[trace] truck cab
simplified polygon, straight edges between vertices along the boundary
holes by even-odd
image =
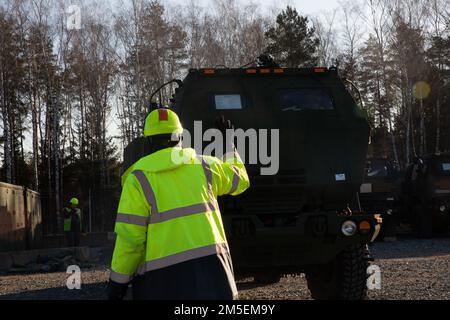
[[[370,157],[367,161],[364,182],[361,186],[360,191],[360,198],[361,206],[366,212],[370,212],[380,214],[383,220],[383,224],[378,239],[391,238],[395,238],[396,234],[396,227],[399,222],[400,192],[400,186],[402,177],[399,171],[393,163],[386,158],[380,158]]]
[[[416,158],[414,162],[408,166],[404,179],[403,184],[402,192],[404,200],[404,211],[403,220],[411,224],[419,236],[424,237],[430,237],[434,235],[447,233],[450,222],[450,153],[443,153],[439,154],[428,155],[421,158]]]

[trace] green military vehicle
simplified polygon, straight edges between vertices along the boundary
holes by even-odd
[[[365,114],[358,106],[334,68],[288,69],[271,64],[237,69],[191,69],[183,81],[177,81],[180,86],[173,97],[171,107],[178,113],[185,128],[194,136],[214,127],[218,118],[229,119],[237,129],[278,130],[279,140],[269,133],[268,141],[260,137],[258,152],[272,150],[271,158],[279,157],[278,172],[263,171],[268,161],[255,161],[249,152],[245,155],[236,143],[250,176],[251,186],[243,195],[236,197],[223,197],[219,202],[232,255],[235,273],[239,277],[253,276],[257,282],[275,283],[284,275],[305,273],[313,299],[364,299],[367,292],[367,269],[371,258],[367,244],[374,240],[380,230],[381,220],[377,215],[361,213],[358,198],[359,189],[363,180],[370,130]],[[131,143],[125,150],[125,170],[146,153],[145,139],[140,138]],[[199,153],[203,153],[207,143],[195,146]],[[245,144],[247,151],[252,148],[248,139]]]
[[[444,153],[440,154],[428,155],[421,158],[416,158],[414,162],[407,168],[402,187],[402,193],[404,205],[402,217],[403,222],[411,224],[417,235],[421,237],[430,237],[434,235],[444,234],[448,232],[450,221],[450,153]]]
[[[387,158],[376,158],[372,157],[367,160],[365,177],[360,189],[360,198],[361,206],[365,212],[377,213],[381,215],[383,222],[378,239],[382,240],[395,237],[397,224],[399,223],[400,192],[401,176],[399,170]]]

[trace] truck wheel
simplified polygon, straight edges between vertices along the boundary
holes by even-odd
[[[367,296],[367,269],[369,265],[367,258],[368,254],[368,249],[367,245],[352,245],[339,254],[329,265],[316,266],[305,273],[309,290],[313,299],[320,300],[364,300]]]
[[[274,284],[279,282],[281,278],[281,274],[272,272],[268,272],[264,273],[259,273],[254,275],[254,282],[262,284]]]

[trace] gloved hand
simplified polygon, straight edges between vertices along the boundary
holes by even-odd
[[[224,134],[225,134],[227,129],[234,129],[234,127],[231,122],[230,120],[226,120],[224,115],[220,115],[222,116],[216,118],[215,123],[215,127],[219,130]]]
[[[225,142],[225,154],[236,151],[235,150],[234,141],[234,127],[231,121],[226,119],[224,115],[219,116],[221,117],[216,118],[215,123],[215,127],[222,132]],[[227,130],[231,130],[229,129],[233,130],[232,134],[227,134]],[[228,132],[231,133],[231,131]]]
[[[128,284],[123,284],[117,283],[111,280],[109,281],[108,292],[108,300],[123,300],[127,292],[128,286]]]

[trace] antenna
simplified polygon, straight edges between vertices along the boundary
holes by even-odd
[[[154,91],[150,97],[149,110],[149,112],[159,108],[158,104],[155,102],[153,102],[153,99],[156,94],[160,93],[161,89],[162,89],[168,85],[175,83],[180,87],[184,86],[183,85],[183,83],[181,80],[177,79],[173,79],[169,81],[160,86],[156,91]],[[160,95],[160,104],[162,99],[161,94]]]

